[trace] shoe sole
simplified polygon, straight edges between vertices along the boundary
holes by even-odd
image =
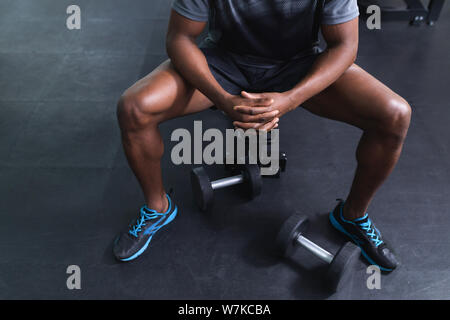
[[[118,260],[122,261],[127,262],[135,259],[141,255],[147,248],[152,238],[156,233],[160,229],[171,222],[176,216],[177,214],[178,209],[176,206],[175,208],[171,215],[167,218],[165,222],[154,230],[152,235],[149,238],[141,249],[130,257],[121,259]]]
[[[395,269],[391,269],[383,267],[382,267],[373,261],[364,250],[358,243],[353,236],[346,231],[339,223],[335,218],[332,210],[329,215],[329,219],[333,227],[345,235],[354,243],[360,248],[361,252],[366,260],[371,264],[376,266],[380,268],[380,270],[384,271],[389,272],[393,271]]]

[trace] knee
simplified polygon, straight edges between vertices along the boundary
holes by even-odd
[[[394,138],[398,141],[403,142],[406,136],[410,123],[412,111],[410,105],[404,99],[399,97],[400,98],[393,98],[386,102],[385,109],[386,110],[383,118],[381,122],[381,128],[383,132]]]
[[[141,129],[146,127],[150,124],[155,120],[150,108],[147,107],[144,99],[134,92],[134,94],[127,91],[125,91],[120,98],[117,104],[117,116],[120,127],[123,130],[132,131]]]

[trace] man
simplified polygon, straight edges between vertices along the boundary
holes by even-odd
[[[169,60],[125,91],[118,104],[118,116],[126,157],[143,190],[146,203],[132,227],[117,238],[114,247],[114,253],[119,260],[126,261],[134,259],[146,249],[154,233],[172,220],[177,213],[177,208],[165,191],[162,182],[160,162],[163,152],[163,142],[157,126],[164,121],[204,110],[214,105],[232,118],[235,126],[245,129],[252,128],[269,131],[276,128],[281,117],[296,116],[290,112],[300,106],[319,116],[347,123],[361,129],[363,133],[356,152],[357,166],[351,190],[345,201],[341,201],[330,214],[330,223],[359,246],[365,258],[385,271],[392,271],[399,263],[366,212],[374,194],[393,169],[399,157],[410,122],[411,110],[406,101],[354,63],[358,46],[358,9],[356,0],[175,0],[172,7],[166,43]],[[196,39],[209,23],[209,36],[200,46],[196,46]],[[327,46],[323,53],[318,48],[318,36],[320,26]]]

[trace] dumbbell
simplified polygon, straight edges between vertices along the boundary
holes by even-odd
[[[277,238],[277,249],[281,255],[288,257],[292,255],[293,251],[299,246],[304,248],[323,261],[329,264],[327,275],[327,281],[331,289],[335,292],[340,290],[344,284],[348,282],[349,278],[360,255],[360,248],[350,242],[345,243],[338,251],[335,255],[333,255],[307,238],[303,234],[307,228],[308,220],[304,215],[298,214],[294,214],[286,220],[279,232]]]
[[[244,184],[249,198],[252,199],[261,193],[262,180],[259,166],[255,164],[249,164],[247,165],[243,165],[237,168],[234,173],[238,173],[231,176],[212,181],[211,182],[204,168],[200,167],[194,168],[191,172],[191,184],[195,199],[197,204],[202,211],[207,211],[211,207],[213,200],[214,190],[236,185],[240,184]]]

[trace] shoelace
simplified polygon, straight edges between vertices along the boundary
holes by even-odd
[[[136,223],[129,232],[129,234],[135,237],[138,237],[138,232],[142,231],[142,227],[146,225],[146,221],[156,219],[165,215],[165,213],[159,213],[154,210],[151,209],[145,209],[145,206],[140,209],[140,217],[136,222]],[[146,210],[150,211],[146,213]]]
[[[370,219],[368,219],[367,222],[358,223],[361,227],[371,239],[375,244],[376,248],[384,242],[378,237],[380,236],[378,231],[373,225]]]

